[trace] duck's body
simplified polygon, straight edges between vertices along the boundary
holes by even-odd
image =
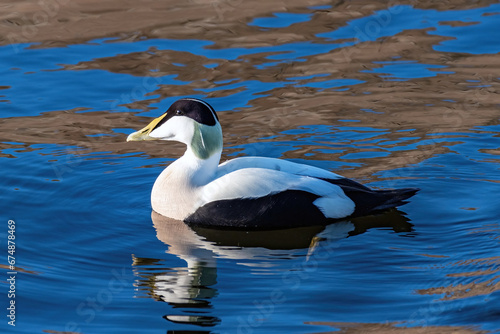
[[[167,217],[182,220],[193,225],[212,226],[231,228],[277,228],[321,224],[354,215],[363,215],[404,204],[406,199],[414,195],[417,189],[412,188],[393,190],[373,190],[356,182],[319,168],[278,159],[258,157],[246,157],[233,159],[219,165],[222,149],[222,131],[216,114],[212,107],[203,101],[195,99],[181,99],[173,104],[164,115],[156,119],[143,129],[130,135],[127,140],[143,140],[160,139],[181,141],[188,146],[185,154],[166,168],[157,179],[153,187],[151,198],[153,210]]]

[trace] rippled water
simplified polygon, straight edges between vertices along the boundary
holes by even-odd
[[[2,227],[1,240],[2,333],[367,333],[500,333],[500,270],[499,171],[500,5],[494,2],[410,2],[403,4],[348,2],[333,5],[327,1],[244,2],[240,1],[140,2],[134,4],[63,0],[28,5],[13,1],[0,8],[0,111],[0,144]],[[223,160],[237,156],[256,155],[287,159],[325,168],[378,188],[417,187],[422,189],[407,206],[379,215],[348,220],[328,226],[251,233],[194,229],[151,213],[149,197],[153,182],[164,167],[184,152],[181,144],[155,142],[125,143],[126,136],[158,115],[181,95],[203,98],[219,111],[225,142]],[[16,327],[8,326],[8,226],[9,219],[16,223]]]

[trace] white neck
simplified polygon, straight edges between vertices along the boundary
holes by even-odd
[[[169,165],[158,177],[153,187],[151,195],[151,201],[153,210],[167,217],[182,220],[194,212],[195,208],[194,206],[198,203],[199,189],[214,179],[221,156],[221,149],[214,153],[206,159],[202,159],[196,156],[189,145],[183,156]]]
[[[199,202],[201,194],[200,188],[206,185],[215,178],[222,151],[222,132],[219,122],[212,126],[200,124],[187,117],[178,117],[176,121],[160,128],[157,134],[161,137],[182,142],[188,146],[182,157],[172,163],[159,175],[152,189],[151,200],[153,210],[164,216],[176,219],[183,220],[195,211]],[[183,130],[178,132],[176,127]]]
[[[189,146],[183,156],[170,165],[168,168],[172,166],[175,170],[175,173],[186,178],[186,179],[192,187],[198,187],[203,186],[214,179],[221,157],[221,151],[216,152],[206,159],[202,159],[198,157]]]

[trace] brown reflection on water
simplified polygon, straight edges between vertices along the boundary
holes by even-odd
[[[317,321],[313,322],[305,322],[308,324],[318,326],[330,326],[335,328],[335,331],[322,331],[321,334],[356,334],[360,333],[383,334],[387,333],[406,334],[483,334],[490,333],[489,331],[479,330],[472,327],[460,326],[427,326],[405,327],[403,323],[396,322],[380,323],[358,323],[336,322],[324,322]]]
[[[22,268],[23,267],[17,267],[16,265],[15,270],[16,272],[20,272],[30,274],[39,275],[39,272],[34,271]],[[11,271],[10,268],[12,268],[8,265],[0,264],[0,269],[2,269],[6,271]]]
[[[137,117],[132,113],[88,112],[83,114],[81,109],[48,112],[38,116],[5,118],[0,120],[0,140],[5,142],[0,144],[0,150],[10,149],[27,150],[25,151],[36,150],[30,145],[39,143],[69,145],[84,148],[79,153],[106,151],[116,153],[125,153],[138,152],[125,142],[127,136],[112,130],[118,128],[133,128],[147,122],[143,117]]]
[[[434,134],[452,132],[465,132],[476,126],[498,124],[499,80],[491,74],[500,69],[500,58],[494,55],[436,52],[432,47],[449,38],[430,34],[426,30],[408,30],[393,36],[305,57],[302,61],[293,61],[263,68],[256,66],[269,63],[269,52],[244,55],[233,60],[208,58],[186,52],[154,49],[63,65],[62,70],[81,70],[98,69],[148,78],[158,82],[145,99],[123,104],[124,107],[147,111],[152,109],[151,104],[174,96],[199,94],[206,90],[207,97],[222,97],[241,92],[244,88],[227,88],[228,83],[242,83],[249,81],[268,83],[291,82],[253,96],[246,107],[235,111],[221,110],[221,122],[225,132],[226,154],[238,152],[235,146],[258,142],[295,141],[301,136],[288,134],[272,139],[261,139],[304,125],[361,126],[387,130],[379,138],[394,144],[378,145],[372,150],[384,152],[399,145],[416,144]],[[254,47],[304,41],[326,44],[330,43],[315,34],[334,30],[352,19],[370,15],[376,10],[387,8],[385,1],[362,1],[334,4],[332,9],[311,11],[308,6],[332,3],[325,1],[300,1],[296,0],[272,2],[216,1],[163,2],[157,1],[111,1],[104,3],[96,1],[62,1],[50,11],[28,1],[11,1],[0,9],[0,19],[3,29],[3,43],[12,42],[7,36],[20,36],[30,42],[42,42],[37,48],[80,43],[101,37],[116,37],[120,40],[134,41],[142,38],[199,39],[215,41],[211,48]],[[93,152],[108,151],[116,153],[145,152],[152,157],[176,157],[182,154],[182,145],[167,143],[125,143],[125,134],[115,133],[114,128],[139,129],[151,119],[130,112],[112,113],[107,111],[80,113],[85,107],[81,109],[47,112],[39,116],[2,119],[0,123],[0,141],[20,143],[29,149],[32,143],[50,143],[80,146]],[[448,143],[432,140],[414,150],[391,151],[388,156],[352,160],[343,158],[347,153],[367,152],[362,141],[343,141],[339,143],[316,143],[304,147],[300,145],[284,154],[283,158],[305,158],[312,152],[315,160],[333,160],[358,163],[363,166],[341,172],[348,177],[366,178],[378,171],[407,166],[448,151]],[[392,60],[394,56],[401,56],[396,60],[446,66],[435,70],[437,76],[405,81],[386,81],[382,74],[366,72],[383,66],[374,62]],[[266,31],[248,24],[253,18],[267,16],[280,11],[313,14],[310,20],[283,28]],[[404,2],[420,8],[444,10],[485,6],[495,1],[480,1],[473,5],[467,1],[451,1],[444,4],[431,1]],[[311,82],[345,78],[365,81],[344,91],[307,87]],[[44,9],[49,18],[43,25],[28,19]],[[182,85],[161,84],[161,77],[165,75],[175,75]],[[331,144],[335,144],[339,152],[323,153],[317,149],[331,149]],[[402,137],[415,137],[403,144],[398,142]],[[0,149],[13,148],[11,144],[0,143]],[[299,78],[319,74],[327,74],[320,78]],[[357,123],[342,123],[341,120],[357,120]],[[23,33],[28,25],[32,34]],[[210,68],[203,66],[210,63],[218,65]],[[252,154],[262,155],[257,149]],[[474,84],[467,80],[478,80]]]
[[[487,296],[500,290],[500,256],[492,256],[484,258],[475,258],[461,259],[456,261],[444,262],[443,265],[430,267],[434,270],[445,270],[448,272],[443,280],[443,284],[424,289],[420,289],[416,291],[420,295],[436,295],[441,296],[440,300],[445,301],[462,299],[480,296]],[[481,234],[495,241],[500,240],[500,225],[496,223],[476,227],[469,232],[469,234]]]
[[[461,269],[462,271],[447,274],[447,282],[451,280],[450,284],[431,288],[418,290],[417,293],[424,295],[442,295],[441,300],[453,300],[479,296],[485,296],[500,290],[500,255],[494,257],[462,260],[450,265],[454,268]],[[471,282],[472,277],[474,280]]]
[[[166,1],[151,0],[133,1],[112,0],[104,2],[93,0],[63,0],[51,1],[5,0],[0,8],[0,23],[1,27],[0,44],[40,42],[40,47],[53,46],[61,46],[85,42],[96,38],[113,37],[122,40],[132,41],[145,38],[189,39],[201,37],[215,42],[214,48],[239,47],[251,47],[309,40],[313,39],[315,34],[332,30],[345,24],[348,20],[355,19],[385,8],[389,5],[405,4],[414,6],[418,8],[444,10],[482,7],[497,2],[493,0],[474,1],[458,0],[439,2],[430,0],[418,1],[409,0],[393,2],[381,1],[352,1],[334,3],[326,0],[290,0],[268,1],[216,0]],[[309,6],[330,5],[330,10],[316,10],[310,21],[271,31],[263,31],[257,27],[246,25],[255,17],[271,16],[273,12],[311,13]]]

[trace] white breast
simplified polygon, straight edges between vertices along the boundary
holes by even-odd
[[[182,220],[195,210],[194,205],[193,196],[196,196],[196,191],[190,185],[187,179],[179,176],[180,175],[171,170],[169,165],[159,176],[155,182],[151,194],[151,203],[153,210],[162,215],[176,219]]]

